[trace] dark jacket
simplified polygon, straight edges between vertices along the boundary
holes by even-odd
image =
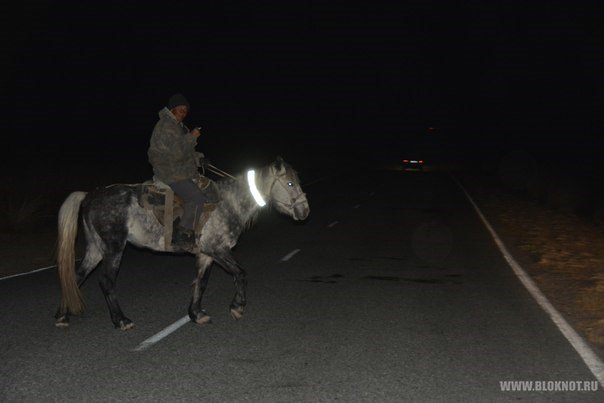
[[[204,155],[194,150],[197,144],[197,138],[191,134],[189,130],[183,123],[179,123],[174,116],[167,108],[163,108],[159,113],[159,120],[155,126],[152,134],[148,151],[148,158],[156,178],[167,184],[187,179],[191,179],[199,176],[198,170],[199,164],[199,160]]]

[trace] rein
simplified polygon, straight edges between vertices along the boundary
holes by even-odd
[[[224,177],[229,177],[233,179],[235,179],[236,178],[232,175],[224,171],[223,171],[211,164],[207,164],[208,170],[219,176]]]

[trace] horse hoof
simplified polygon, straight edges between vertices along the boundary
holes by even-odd
[[[63,316],[56,319],[55,326],[58,328],[65,328],[69,327],[69,318],[65,316]]]
[[[194,321],[196,324],[201,325],[211,323],[211,317],[208,315],[204,315],[197,317]]]
[[[232,315],[233,319],[238,320],[242,318],[244,309],[243,306],[238,306],[240,307],[234,307],[230,309],[231,317]]]
[[[119,326],[115,326],[118,327],[119,327],[120,330],[125,331],[132,329],[134,327],[134,323],[132,321],[128,320],[122,320],[119,322]]]

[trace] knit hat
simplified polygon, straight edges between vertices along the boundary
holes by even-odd
[[[190,105],[186,98],[181,94],[179,92],[178,94],[172,95],[169,99],[167,106],[168,109],[171,110],[176,107],[179,106],[183,105],[190,109]]]

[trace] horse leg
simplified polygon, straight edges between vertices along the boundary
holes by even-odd
[[[215,256],[213,256],[215,261],[221,265],[226,272],[233,275],[235,287],[235,294],[230,306],[230,311],[233,318],[237,320],[242,318],[244,309],[246,303],[247,273],[240,265],[232,254],[230,250],[227,250]]]
[[[133,322],[124,315],[118,302],[115,290],[116,282],[123,251],[123,247],[119,252],[107,253],[102,262],[102,272],[99,284],[104,296],[109,309],[111,320],[116,328],[120,328],[122,330],[126,330],[130,329],[134,326]]]
[[[232,302],[230,306],[230,311],[233,318],[237,320],[242,318],[243,314],[244,308],[247,302],[246,300],[247,276],[246,272],[242,269],[240,269],[239,273],[234,274],[234,280],[236,292]]]
[[[77,269],[76,276],[78,287],[81,287],[89,275],[103,258],[96,244],[94,244],[91,237],[87,237],[88,239],[84,257]],[[56,321],[54,326],[61,327],[69,327],[69,313],[66,309],[59,307],[55,315]]]
[[[211,272],[212,262],[212,258],[203,254],[198,254],[196,259],[197,271],[197,276],[193,284],[193,292],[188,311],[189,316],[193,322],[202,325],[211,321],[211,319],[202,308],[201,302],[208,283]]]

